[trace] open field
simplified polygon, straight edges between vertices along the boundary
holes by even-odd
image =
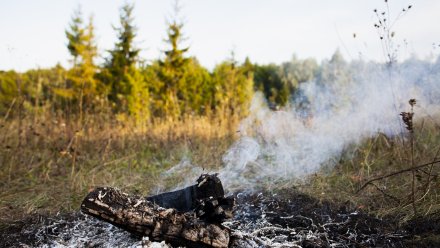
[[[49,213],[77,211],[80,202],[91,188],[102,185],[119,187],[127,191],[145,195],[172,188],[180,181],[184,180],[181,175],[168,176],[165,181],[161,173],[186,159],[199,166],[211,171],[222,167],[222,157],[237,137],[238,120],[226,120],[203,117],[171,122],[163,121],[141,128],[128,124],[123,124],[108,117],[88,119],[81,127],[77,122],[45,117],[3,121],[0,128],[1,138],[0,208],[6,214],[2,215],[2,222],[18,219],[34,213]],[[294,180],[287,180],[274,187],[274,191],[293,187],[316,197],[337,202],[349,202],[359,208],[383,217],[391,215],[400,218],[403,223],[415,216],[411,196],[413,179],[411,170],[367,185],[362,191],[356,192],[364,183],[373,178],[411,167],[412,155],[416,165],[438,161],[440,150],[440,127],[433,117],[415,125],[413,154],[407,137],[389,137],[380,134],[361,143],[348,147],[340,157],[333,158],[337,162],[335,167],[324,167],[320,172],[310,176],[310,180],[299,183]],[[438,163],[415,170],[416,206],[417,214],[424,216],[437,213],[440,208],[438,171]]]
[[[80,202],[90,189],[96,186],[103,185],[119,187],[128,191],[146,194],[161,187],[173,187],[173,182],[162,182],[161,173],[180,162],[185,157],[190,158],[193,163],[203,165],[207,170],[221,166],[221,156],[235,138],[236,123],[199,117],[182,121],[162,122],[142,128],[137,128],[131,125],[104,118],[90,119],[81,127],[74,122],[68,122],[56,118],[15,120],[2,122],[0,132],[1,142],[0,164],[2,165],[0,173],[0,210],[7,214],[2,215],[2,222],[19,218],[34,213],[52,213],[78,210]]]

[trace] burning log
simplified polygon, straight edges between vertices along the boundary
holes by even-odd
[[[139,236],[147,236],[154,241],[160,241],[164,240],[176,246],[199,247],[228,247],[231,237],[231,231],[220,224],[224,219],[232,217],[232,210],[234,202],[233,198],[224,197],[224,192],[220,180],[214,175],[203,175],[197,180],[197,184],[178,191],[166,193],[145,198],[124,193],[117,189],[106,187],[97,188],[88,194],[81,204],[81,210],[85,213],[124,229]]]

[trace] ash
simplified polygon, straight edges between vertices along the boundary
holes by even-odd
[[[397,230],[392,223],[369,216],[363,212],[351,211],[345,207],[338,207],[326,202],[322,203],[318,200],[306,195],[298,193],[288,196],[271,196],[261,193],[252,195],[240,194],[236,195],[238,205],[234,221],[223,223],[235,231],[235,235],[239,236],[240,243],[235,247],[404,247],[404,240],[407,236],[405,231]]]
[[[343,207],[335,207],[328,203],[322,203],[317,200],[306,195],[297,193],[282,197],[268,194],[248,194],[240,193],[235,195],[237,203],[234,219],[223,224],[233,230],[231,246],[243,248],[250,247],[404,247],[405,232],[396,230],[391,223],[355,211],[350,211]],[[163,242],[151,242],[145,237],[137,237],[115,226],[77,212],[69,214],[50,216],[32,216],[27,219],[11,224],[8,229],[0,234],[0,247],[142,247],[161,248],[172,247]]]
[[[32,217],[14,224],[11,229],[22,229],[18,232],[12,232],[0,241],[0,247],[40,247],[44,248],[55,247],[101,247],[105,248],[116,247],[132,247],[165,248],[170,247],[163,242],[159,243],[149,241],[147,237],[140,238],[112,225],[81,213],[77,212],[72,214],[57,215],[52,217],[42,216]]]

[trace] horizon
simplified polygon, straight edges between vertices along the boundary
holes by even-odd
[[[181,14],[185,24],[183,30],[187,39],[183,45],[189,46],[188,56],[196,57],[204,67],[211,69],[217,64],[229,58],[233,51],[238,61],[242,61],[248,56],[252,62],[261,64],[289,62],[294,55],[301,59],[314,58],[319,62],[330,57],[338,48],[347,61],[360,59],[370,61],[385,62],[385,55],[381,47],[379,37],[374,28],[375,18],[373,9],[381,10],[385,8],[383,0],[349,3],[339,0],[331,3],[315,0],[304,3],[281,0],[275,2],[243,0],[239,2],[229,0],[220,2],[196,0],[179,1],[182,6]],[[64,33],[70,23],[74,10],[80,5],[85,21],[92,14],[94,18],[95,32],[100,64],[107,55],[106,50],[112,49],[116,40],[116,34],[111,25],[118,26],[119,9],[125,1],[118,1],[107,3],[103,0],[90,2],[83,0],[71,0],[60,3],[54,0],[44,0],[37,3],[29,0],[2,2],[0,10],[0,27],[6,35],[0,42],[0,70],[9,70],[24,71],[31,69],[52,67],[59,63],[64,67],[70,67],[70,57],[66,46],[67,40]],[[440,2],[433,0],[418,2],[399,0],[389,2],[392,21],[404,6],[414,5],[409,12],[398,19],[393,29],[396,33],[395,42],[399,48],[398,53],[400,61],[413,56],[423,59],[431,59],[439,56],[440,32],[432,32],[440,19],[436,14],[440,9]],[[172,11],[173,0],[157,2],[150,0],[141,2],[127,1],[135,4],[134,15],[134,23],[138,28],[136,42],[138,48],[142,49],[140,57],[148,61],[159,59],[165,46],[163,40],[166,34],[166,19]],[[28,25],[30,20],[34,25]]]

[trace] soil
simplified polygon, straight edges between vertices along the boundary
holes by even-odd
[[[310,196],[296,192],[277,195],[272,195],[268,193],[248,194],[243,193],[235,194],[237,204],[234,219],[223,224],[233,229],[235,240],[231,243],[231,247],[417,247],[440,247],[440,215],[435,215],[417,218],[400,227],[390,219],[379,219],[345,205],[338,205],[327,202],[322,202]],[[33,215],[21,220],[0,224],[0,247],[169,247],[163,242],[154,244],[145,238],[137,237],[109,224],[85,215],[79,212],[54,215]]]

